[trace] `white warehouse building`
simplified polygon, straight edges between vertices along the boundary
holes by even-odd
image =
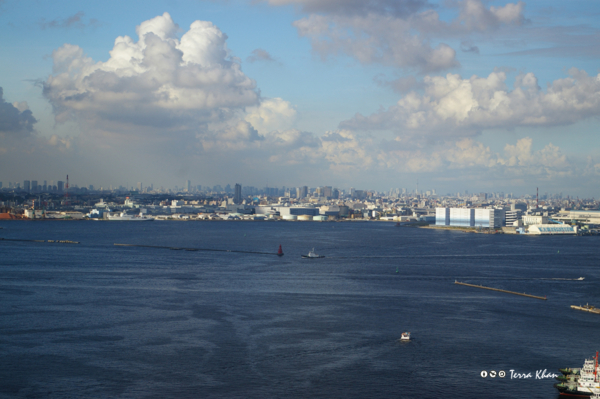
[[[436,208],[436,225],[468,227],[498,228],[502,227],[504,219],[504,211],[501,209],[475,208]]]

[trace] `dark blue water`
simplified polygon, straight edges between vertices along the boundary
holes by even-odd
[[[600,347],[600,316],[569,309],[570,304],[600,304],[600,254],[598,237],[533,237],[475,234],[396,227],[390,223],[214,222],[7,222],[0,222],[0,237],[81,241],[80,245],[0,241],[0,397],[247,398],[558,398],[553,379],[535,379],[536,370],[556,372],[559,367],[578,367]],[[275,252],[281,242],[286,256],[119,247],[115,243]],[[548,297],[546,301],[455,285],[456,280]],[[503,370],[509,374],[504,379],[479,376],[482,370]],[[299,257],[313,248],[328,258],[310,261]],[[397,341],[403,331],[411,331],[414,341],[405,344]],[[510,379],[510,371],[533,375],[526,379]],[[551,280],[583,276],[585,281]]]

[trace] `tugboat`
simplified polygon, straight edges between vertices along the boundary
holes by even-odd
[[[568,376],[573,374],[578,375],[581,369],[579,368],[562,368],[558,370],[565,376]]]
[[[401,335],[400,341],[409,341],[410,339],[410,332],[403,332]]]
[[[314,252],[314,248],[306,255],[301,255],[303,259],[304,258],[314,259],[321,258],[325,258],[325,256],[319,255]]]

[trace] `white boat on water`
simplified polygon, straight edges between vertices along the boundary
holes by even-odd
[[[302,255],[302,258],[307,258],[314,259],[321,258],[325,258],[325,256],[319,255],[315,253],[314,248],[306,255]]]
[[[153,217],[149,217],[144,215],[141,213],[137,215],[131,215],[124,213],[126,212],[122,212],[118,215],[114,214],[109,214],[106,216],[106,220],[113,221],[153,221],[154,219]]]
[[[401,335],[401,336],[400,340],[403,341],[409,341],[410,339],[410,332],[403,332]]]

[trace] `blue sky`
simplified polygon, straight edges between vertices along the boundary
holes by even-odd
[[[74,184],[102,186],[142,183],[166,187],[181,186],[186,179],[201,185],[241,183],[256,186],[331,186],[383,190],[400,187],[434,189],[441,193],[464,191],[501,191],[522,194],[540,191],[597,197],[600,178],[600,140],[598,136],[600,105],[600,4],[594,1],[531,1],[521,2],[466,0],[327,0],[167,1],[127,2],[20,1],[0,0],[0,86],[3,90],[0,112],[0,181],[62,180],[67,173]]]

